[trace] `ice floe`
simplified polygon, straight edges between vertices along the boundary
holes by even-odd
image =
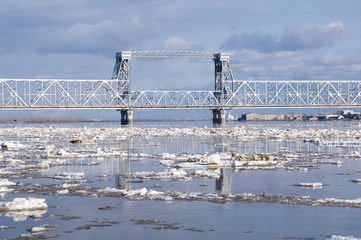
[[[18,150],[26,147],[22,144],[18,142],[12,141],[2,141],[4,142],[0,142],[0,146],[2,150]]]
[[[14,189],[10,189],[7,187],[0,187],[0,193],[6,193],[14,191],[12,190]]]
[[[190,178],[188,173],[181,169],[171,168],[172,169],[167,169],[163,172],[149,172],[143,171],[139,172],[135,172],[125,175],[128,177],[144,179],[148,179],[167,180],[188,180],[192,179]]]
[[[14,182],[12,182],[7,179],[0,179],[0,186],[12,186],[17,184]]]
[[[361,238],[357,238],[353,236],[345,236],[333,235],[325,239],[328,240],[361,240]]]
[[[251,202],[253,203],[260,202],[305,205],[320,206],[344,206],[361,208],[361,198],[357,199],[336,199],[332,198],[320,199],[312,199],[308,196],[299,197],[293,196],[281,196],[268,194],[264,193],[260,194],[245,193],[239,194],[213,193],[189,192],[185,192],[169,191],[165,192],[153,190],[149,190],[145,188],[131,190],[112,188],[107,187],[103,189],[98,189],[96,194],[92,197],[104,197],[108,196],[113,197],[121,197],[133,200],[159,200],[163,201],[180,200],[206,201],[218,203],[235,202]]]
[[[45,203],[45,199],[29,197],[27,198],[14,198],[13,201],[9,202],[0,202],[0,210],[7,211],[14,211],[33,210],[43,210],[48,208],[47,204]]]
[[[83,180],[85,176],[84,172],[64,172],[60,173],[54,176],[55,179],[62,180]]]
[[[301,183],[303,182],[295,184],[295,186],[307,188],[322,188],[323,186],[323,184],[318,182],[312,183]]]
[[[47,204],[45,203],[45,199],[35,198],[29,197],[27,198],[16,198],[9,202],[0,202],[0,214],[4,213],[6,217],[11,217],[16,221],[24,221],[30,216],[36,219],[38,218],[42,218],[43,216],[46,212],[48,208]]]
[[[65,195],[69,193],[69,190],[67,189],[63,189],[65,190],[58,190],[56,193],[60,195]]]
[[[357,183],[361,183],[361,179],[354,179],[356,180],[351,180],[351,182]]]
[[[36,226],[35,226],[28,230],[29,232],[34,233],[50,232],[55,230],[55,229],[59,227],[57,226],[51,226],[47,224],[42,224],[44,225]]]
[[[0,230],[4,230],[9,229],[9,226],[1,225],[0,226]]]
[[[232,168],[233,172],[247,170],[271,170],[306,171],[317,168],[321,164],[330,164],[339,166],[348,158],[356,159],[361,157],[359,150],[353,147],[361,145],[361,131],[357,130],[319,129],[314,128],[304,129],[281,129],[273,127],[268,127],[258,130],[243,126],[238,126],[230,128],[209,128],[205,127],[177,128],[172,127],[166,128],[125,128],[119,127],[103,128],[89,127],[85,128],[67,127],[35,127],[17,126],[2,129],[2,140],[8,141],[0,141],[1,151],[0,156],[0,191],[6,193],[13,191],[26,193],[43,191],[42,194],[47,194],[94,196],[108,193],[121,194],[127,197],[149,197],[162,196],[161,199],[197,199],[197,196],[206,199],[211,196],[193,193],[167,193],[144,189],[136,190],[130,190],[107,188],[97,191],[91,188],[80,187],[80,185],[67,183],[50,186],[40,185],[32,185],[22,186],[18,183],[11,182],[15,179],[32,178],[34,173],[45,172],[50,168],[61,165],[81,164],[79,160],[87,159],[87,166],[99,164],[106,158],[128,158],[132,160],[146,160],[151,159],[156,167],[164,169],[157,171],[140,171],[123,174],[119,177],[155,180],[174,181],[181,181],[199,178],[221,178],[220,168]],[[133,146],[128,151],[118,147],[120,143],[132,137],[144,140],[143,144],[157,146],[159,138],[168,141],[178,137],[201,139],[219,139],[211,144],[217,148],[226,148],[225,152],[220,151],[187,153],[175,152],[153,153],[142,151],[141,145]],[[250,141],[282,141],[298,142],[308,146],[315,146],[352,147],[351,153],[341,153],[336,156],[332,153],[310,153],[304,154],[278,145],[275,152],[262,153],[256,152],[235,152],[239,149],[228,146],[227,138],[231,138],[237,143],[246,143]],[[85,173],[77,170],[69,172],[54,173],[42,176],[59,180],[80,181],[85,179]],[[306,183],[297,183],[295,186],[313,188],[323,187],[322,183]],[[352,200],[339,202],[344,204],[351,202],[357,205],[359,200]],[[217,201],[223,202],[224,196],[214,195]],[[323,198],[318,202],[313,200],[312,204],[323,204]],[[113,141],[117,144],[108,146],[106,141]],[[355,179],[351,182],[358,183],[360,179]]]

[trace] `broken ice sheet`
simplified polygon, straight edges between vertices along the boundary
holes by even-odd
[[[84,175],[85,176],[84,172],[64,172],[60,173],[54,176],[55,179],[62,180],[80,180],[84,179]]]
[[[324,240],[361,240],[361,238],[359,238],[352,236],[345,236],[333,235],[329,237]]]
[[[318,182],[312,183],[301,183],[303,182],[295,184],[295,186],[306,188],[322,188],[323,186],[323,184]]]
[[[11,217],[16,221],[24,221],[30,216],[36,218],[41,218],[46,212],[48,207],[46,203],[45,204],[45,199],[35,198],[30,197],[26,198],[17,198],[13,199],[13,201],[4,202],[0,202],[0,213],[5,213],[5,216],[10,217]]]
[[[30,229],[28,229],[28,231],[34,234],[40,233],[53,231],[60,226],[54,225],[56,226],[51,226],[47,224],[42,224],[44,225],[36,226],[35,226]]]

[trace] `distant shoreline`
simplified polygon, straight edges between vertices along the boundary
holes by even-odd
[[[85,123],[106,122],[120,122],[120,120],[108,120],[90,119],[75,117],[68,117],[70,118],[62,117],[31,117],[27,118],[0,118],[0,124],[7,123]],[[210,120],[195,120],[197,119],[191,120],[189,119],[185,120],[181,120],[169,119],[171,120],[163,119],[134,119],[133,122],[183,122],[204,121],[212,121]]]

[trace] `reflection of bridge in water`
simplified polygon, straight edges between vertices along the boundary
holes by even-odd
[[[54,79],[0,79],[0,110],[22,109],[116,109],[121,111],[122,119],[122,124],[132,123],[134,109],[212,109],[214,123],[221,123],[225,121],[225,110],[233,108],[294,108],[347,107],[361,107],[361,81],[344,80],[340,81],[304,80],[300,81],[290,80],[254,81],[234,80],[230,64],[230,55],[226,53],[215,53],[184,51],[125,51],[116,53],[116,62],[111,80],[76,80]],[[215,68],[214,90],[200,91],[137,91],[131,90],[130,63],[131,58],[174,58],[213,59]]]
[[[124,158],[114,159],[114,163],[116,166],[116,171],[114,172],[117,176],[116,186],[120,188],[129,190],[142,186],[142,182],[153,182],[153,184],[166,180],[148,180],[133,178],[129,175],[136,169],[140,168],[136,166],[140,159],[130,157],[136,152],[141,152],[155,156],[164,153],[181,153],[198,154],[207,152],[210,153],[230,153],[234,152],[248,154],[253,153],[257,154],[272,153],[276,153],[280,156],[288,157],[297,156],[302,156],[305,161],[308,153],[309,162],[315,160],[315,155],[322,159],[320,155],[316,154],[322,152],[332,154],[335,161],[343,161],[343,157],[354,151],[361,152],[361,145],[356,145],[351,148],[345,148],[342,144],[341,146],[333,145],[323,145],[306,142],[301,139],[298,141],[286,139],[265,139],[241,140],[237,138],[226,136],[214,136],[206,140],[201,137],[174,138],[171,142],[168,137],[160,137],[143,139],[140,137],[134,140],[130,138],[126,141],[122,142],[121,149],[128,152],[128,157]],[[207,183],[210,187],[214,188],[215,192],[230,193],[233,188],[237,186],[238,182],[232,179],[237,169],[229,167],[216,168],[220,174],[219,178],[210,180],[211,183]],[[255,130],[261,130],[262,126],[258,126]],[[195,169],[186,169],[187,172],[191,172]],[[323,124],[312,126],[317,128]],[[255,170],[244,170],[247,171],[257,171]],[[274,126],[278,129],[279,125]],[[141,165],[146,164],[142,161]],[[215,170],[214,165],[211,169]],[[149,162],[149,159],[144,160]]]

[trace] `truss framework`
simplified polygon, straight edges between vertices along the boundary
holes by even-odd
[[[158,108],[203,108],[208,109],[231,108],[286,108],[309,107],[361,107],[361,81],[286,81],[233,81],[233,93],[220,96],[218,91],[134,91],[129,93],[129,98],[124,98],[119,90],[119,80],[94,80],[16,79],[0,79],[0,109],[91,109],[95,108],[102,109]]]
[[[130,62],[131,58],[186,58],[190,59],[194,58],[203,59],[213,59],[215,64],[215,94],[218,102],[223,104],[223,99],[227,96],[233,93],[233,88],[234,80],[230,64],[230,53],[215,53],[192,51],[181,51],[159,50],[153,50],[151,51],[127,51],[117,52],[115,55],[116,60],[112,76],[112,79],[118,79],[118,91],[122,99],[129,102],[131,85],[130,70]]]

